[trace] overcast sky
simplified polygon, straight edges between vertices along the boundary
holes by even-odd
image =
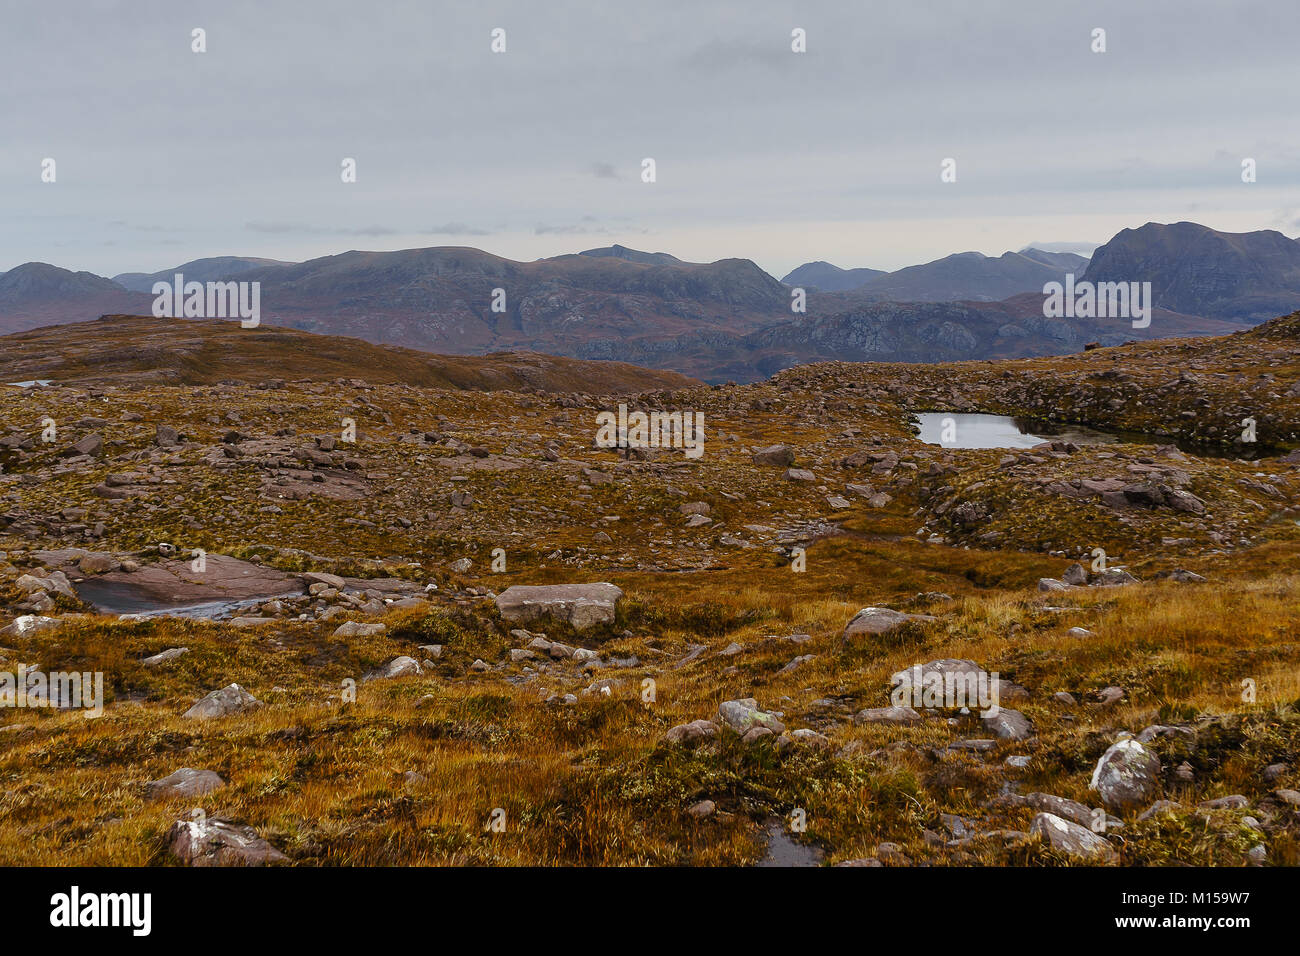
[[[0,271],[33,259],[104,274],[165,269],[196,257],[233,254],[297,260],[352,250],[467,244],[523,261],[617,242],[699,261],[746,256],[777,276],[807,260],[891,269],[968,249],[995,255],[1036,242],[1101,243],[1123,227],[1188,219],[1233,232],[1267,228],[1300,234],[1300,132],[1296,53],[1300,45],[1300,5],[1288,0],[1089,0],[946,0],[795,2],[772,0],[474,0],[311,0],[56,0],[6,4],[0,38]],[[1244,157],[1258,161],[1258,182],[1240,182]],[[340,182],[343,158],[357,160],[357,183]],[[957,183],[940,182],[940,163],[957,160]],[[807,53],[791,52],[791,30],[806,29]],[[491,30],[506,30],[506,53],[491,53]],[[207,53],[190,51],[195,27],[206,29]],[[1107,53],[1090,52],[1096,27],[1106,29]],[[41,183],[41,162],[56,160],[57,182]],[[656,161],[657,182],[640,181],[645,156]]]

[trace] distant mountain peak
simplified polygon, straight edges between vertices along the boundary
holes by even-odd
[[[887,274],[883,271],[869,268],[844,269],[822,260],[805,263],[788,273],[781,281],[788,286],[811,288],[825,292],[848,291],[861,287],[873,279]]]
[[[1300,309],[1300,243],[1272,229],[1240,233],[1222,232],[1197,223],[1183,221],[1169,224],[1149,222],[1137,228],[1125,229],[1095,251],[1084,278],[1091,282],[1151,282],[1153,300],[1158,307],[1181,313],[1222,319],[1258,321]]]
[[[170,269],[152,273],[122,273],[113,277],[113,281],[132,291],[150,293],[154,283],[158,281],[171,282],[176,273],[182,273],[189,280],[203,282],[223,279],[254,269],[295,264],[286,261],[264,258],[236,256],[219,256],[192,260]]]
[[[600,258],[615,258],[646,265],[681,265],[688,264],[676,257],[666,253],[651,253],[633,249],[619,244],[591,249],[582,251],[577,255]]]

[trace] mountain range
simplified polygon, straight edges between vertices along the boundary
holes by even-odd
[[[1230,235],[1195,223],[1151,224],[1122,231],[1087,257],[1032,248],[992,257],[969,251],[892,272],[808,262],[779,281],[745,258],[692,263],[663,252],[645,252],[617,245],[523,263],[469,247],[438,247],[387,252],[352,251],[298,263],[239,256],[194,260],[158,273],[123,273],[112,278],[30,262],[0,274],[0,334],[79,321],[103,314],[151,314],[153,282],[226,280],[260,282],[263,324],[448,354],[474,355],[503,350],[527,350],[586,359],[615,359],[679,371],[711,382],[760,378],[793,364],[829,358],[911,361],[1030,356],[1076,351],[1092,342],[1111,345],[1133,338],[1221,334],[1300,307],[1300,243],[1272,230]],[[1041,288],[1069,273],[1085,281],[1151,281],[1156,312],[1150,329],[1134,330],[1127,321],[1044,319]],[[807,290],[806,313],[792,312],[793,288]]]

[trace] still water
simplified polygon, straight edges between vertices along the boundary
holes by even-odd
[[[969,449],[1028,448],[1045,441],[1058,440],[1070,441],[1077,445],[1113,444],[1121,440],[1118,436],[1081,426],[1067,425],[1057,426],[999,415],[933,412],[916,414],[920,427],[920,441],[950,448]],[[944,435],[945,421],[949,424],[948,435]]]

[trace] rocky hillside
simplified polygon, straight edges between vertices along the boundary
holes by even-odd
[[[642,262],[616,256],[571,255],[524,264],[472,249],[448,247],[388,253],[351,252],[290,266],[250,270],[239,278],[262,283],[263,318],[265,322],[329,334],[349,334],[367,339],[438,351],[461,353],[512,347],[575,355],[585,342],[615,343],[663,337],[703,328],[750,329],[789,309],[789,293],[750,261],[735,259],[706,264]],[[502,312],[492,310],[495,289],[506,290]]]
[[[850,288],[856,279],[828,264],[809,263],[799,275],[810,280],[805,312],[792,311],[792,290],[744,258],[699,264],[618,245],[523,263],[464,246],[387,252],[350,252],[299,263],[275,263],[242,257],[199,260],[153,275],[127,274],[119,278],[136,289],[181,272],[191,281],[235,280],[259,282],[262,324],[447,354],[469,355],[509,349],[633,363],[677,371],[709,382],[754,381],[796,364],[836,359],[919,362],[1067,354],[1093,343],[1112,346],[1131,339],[1222,334],[1300,306],[1298,244],[1276,233],[1229,235],[1186,223],[1127,230],[1101,249],[1085,275],[1093,281],[1152,281],[1156,311],[1150,328],[1134,330],[1128,321],[1044,318],[1043,285],[1081,271],[1085,260],[1072,254],[1028,249],[994,258],[968,252],[882,275]],[[96,276],[33,263],[0,275],[0,332],[85,320],[101,313],[151,313],[153,297]]]
[[[231,381],[262,384],[287,377],[297,380],[359,379],[377,383],[399,383],[428,388],[557,392],[580,390],[601,394],[620,394],[690,384],[692,380],[672,372],[650,370],[618,362],[584,361],[525,352],[502,352],[483,357],[440,356],[392,346],[375,346],[361,340],[266,327],[243,329],[236,321],[159,319],[148,316],[107,315],[93,322],[45,328],[0,338],[0,382],[52,379],[62,385],[85,384],[129,386],[147,384],[195,385]]]
[[[1300,419],[1298,315],[1235,336],[1098,349],[1073,357],[928,365],[823,363],[750,385],[665,387],[636,397],[633,408],[703,415],[704,450],[597,447],[597,416],[612,404],[588,392],[468,391],[394,381],[360,349],[352,374],[311,379],[292,353],[253,382],[93,378],[0,392],[0,658],[7,671],[102,673],[103,715],[88,721],[66,695],[62,707],[0,709],[0,863],[123,865],[720,865],[782,862],[868,866],[1300,864],[1300,455],[1286,453]],[[921,408],[1025,413],[1050,403],[1056,412],[1180,437],[1195,412],[1193,437],[1217,441],[1217,456],[1150,434],[1100,446],[1056,440],[1020,450],[945,447],[918,441],[910,417]],[[1261,457],[1239,460],[1228,426],[1245,409],[1259,413]],[[920,692],[960,681],[996,691],[996,709]]]
[[[1095,344],[1118,345],[1127,341],[1168,336],[1225,334],[1240,326],[1223,321],[1194,318],[1154,309],[1150,328],[1133,329],[1130,320],[1043,318],[1041,294],[1028,294],[998,303],[852,303],[860,292],[814,296],[812,314],[789,319],[741,336],[714,332],[687,333],[670,340],[630,344],[617,350],[596,342],[577,351],[585,357],[619,356],[640,364],[681,369],[704,380],[752,382],[790,367],[836,359],[913,363],[1073,353]]]

